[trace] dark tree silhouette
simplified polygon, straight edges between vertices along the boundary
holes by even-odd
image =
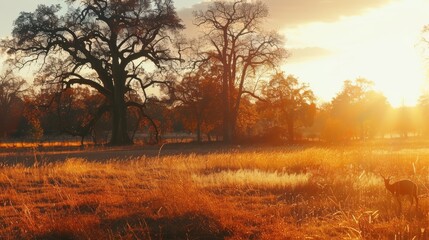
[[[132,144],[127,127],[127,107],[138,107],[143,110],[146,98],[146,90],[151,86],[164,83],[162,78],[156,79],[154,75],[149,74],[145,69],[162,68],[173,61],[178,60],[180,55],[172,52],[174,48],[171,36],[174,32],[183,28],[181,21],[177,15],[171,0],[126,0],[122,1],[112,0],[67,0],[68,9],[66,13],[61,16],[60,5],[49,6],[41,5],[33,12],[22,12],[14,23],[13,38],[3,41],[3,46],[15,61],[16,66],[22,67],[35,62],[43,64],[38,80],[44,84],[57,84],[58,90],[63,90],[75,84],[84,85],[95,89],[109,100],[102,108],[111,111],[112,121],[112,133],[110,144],[115,145]],[[127,96],[136,93],[142,98],[136,100]]]
[[[205,38],[208,42],[208,48],[205,52],[206,58],[216,59],[222,67],[223,74],[221,79],[222,85],[223,125],[223,137],[225,142],[231,142],[234,138],[240,106],[241,98],[248,93],[253,94],[252,88],[249,88],[249,82],[260,67],[267,66],[275,67],[287,54],[283,48],[283,39],[275,32],[266,32],[262,30],[263,25],[262,21],[268,16],[268,8],[260,1],[253,2],[242,0],[235,0],[233,1],[217,1],[210,4],[207,10],[201,11],[195,13],[195,22],[197,26],[205,27],[206,33]]]
[[[23,102],[21,98],[21,94],[23,91],[23,87],[26,83],[24,79],[16,76],[12,71],[9,70],[0,76],[0,137],[5,137],[14,131],[16,131],[17,126],[23,113]]]
[[[97,142],[95,130],[96,124],[103,115],[106,110],[102,107],[105,99],[100,93],[91,91],[87,88],[77,87],[79,88],[71,88],[61,92],[61,94],[54,93],[54,99],[48,96],[48,100],[53,102],[46,104],[47,106],[56,116],[55,120],[58,127],[59,132],[68,134],[72,136],[79,136],[81,139],[81,146],[83,146],[85,137],[91,135],[95,144]]]
[[[299,82],[298,79],[291,75],[285,77],[284,73],[279,73],[274,75],[268,84],[263,87],[263,95],[266,100],[260,104],[264,107],[263,111],[268,113],[269,119],[276,125],[273,127],[281,127],[285,126],[287,130],[287,135],[289,142],[293,142],[295,138],[295,128],[303,126],[311,126],[316,112],[315,97],[311,89],[305,84]]]
[[[219,80],[221,77],[221,69],[219,66],[209,62],[205,64],[201,64],[197,70],[186,74],[181,81],[176,84],[173,89],[169,91],[170,95],[170,101],[174,102],[175,107],[180,110],[185,127],[186,127],[192,131],[196,129],[197,139],[198,143],[202,141],[202,132],[209,134],[216,126],[220,119],[221,111],[219,104],[219,100],[221,93],[221,86]]]

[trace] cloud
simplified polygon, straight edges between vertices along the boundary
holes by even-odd
[[[178,9],[178,14],[181,19],[182,19],[184,24],[186,28],[185,33],[186,35],[197,36],[198,32],[201,31],[198,27],[193,24],[194,16],[194,12],[196,11],[203,10],[207,9],[209,3],[207,2],[203,2],[201,3],[195,4],[191,7],[189,8],[183,8],[179,10]]]
[[[290,63],[296,63],[303,62],[320,58],[328,56],[332,54],[330,50],[318,47],[307,47],[303,48],[296,48],[288,49],[289,53],[291,54],[287,61]]]
[[[339,20],[341,17],[358,15],[369,9],[379,7],[397,0],[265,0],[264,2],[269,9],[270,14],[269,19],[269,24],[273,27],[280,29],[286,27],[292,27],[313,22],[333,22]],[[189,8],[183,8],[178,11],[179,15],[184,22],[188,30],[187,32],[192,32],[196,30],[196,27],[192,25],[193,16],[193,12],[197,10],[202,10],[206,9],[209,2],[204,2],[196,4]]]
[[[269,9],[270,15],[270,20],[280,27],[294,26],[312,22],[333,22],[339,20],[341,17],[358,15],[369,9],[380,7],[396,0],[269,0],[265,2]]]

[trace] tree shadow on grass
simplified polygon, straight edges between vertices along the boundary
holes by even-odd
[[[133,215],[121,218],[110,220],[104,223],[106,227],[111,229],[115,233],[115,237],[120,237],[142,239],[223,239],[232,234],[227,229],[223,228],[217,220],[204,215],[193,213],[187,213],[187,214],[170,218],[171,217],[151,218],[146,218],[143,216],[137,215]]]
[[[65,240],[69,240],[82,239],[78,236],[76,236],[73,233],[65,231],[64,232],[60,231],[54,231],[40,236],[36,236],[35,240],[59,240],[57,239]]]
[[[216,220],[210,217],[201,214],[193,213],[188,213],[180,216],[171,217],[149,218],[139,214],[135,214],[112,219],[106,219],[101,221],[100,225],[96,226],[88,226],[84,229],[78,229],[72,230],[66,226],[62,229],[56,229],[40,234],[33,235],[32,239],[54,240],[55,239],[73,240],[80,239],[169,239],[173,240],[178,239],[224,239],[232,234],[226,229]]]

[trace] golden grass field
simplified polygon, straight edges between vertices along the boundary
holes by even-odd
[[[69,158],[65,162],[41,163],[28,167],[23,164],[2,165],[0,172],[0,239],[429,239],[429,148],[395,148],[362,145],[353,147],[275,147],[238,149],[202,155],[188,154],[155,157],[118,158],[100,162],[88,161],[83,158]],[[419,208],[416,212],[407,199],[403,199],[403,210],[399,215],[396,210],[397,204],[391,193],[386,191],[380,174],[393,176],[394,181],[405,177],[412,180],[419,186]]]

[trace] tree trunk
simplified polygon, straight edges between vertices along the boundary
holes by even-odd
[[[114,97],[112,107],[112,134],[111,139],[109,144],[117,146],[124,145],[129,145],[134,144],[128,135],[127,127],[126,106],[125,104],[123,91],[120,87],[116,87],[114,93]]]
[[[222,29],[223,31],[223,42],[224,44],[222,48],[222,55],[221,53],[222,59],[223,70],[222,79],[222,85],[224,110],[223,115],[223,141],[228,144],[232,142],[233,135],[232,124],[232,119],[231,115],[232,111],[231,105],[233,92],[230,91],[231,71],[231,56],[228,52],[229,46],[228,34],[228,30],[229,26],[227,26]]]
[[[229,84],[228,78],[224,77],[223,82],[223,105],[224,109],[223,114],[223,141],[226,143],[231,143],[232,141],[232,124],[231,111],[230,106],[231,100],[230,98],[231,94],[229,91]]]

